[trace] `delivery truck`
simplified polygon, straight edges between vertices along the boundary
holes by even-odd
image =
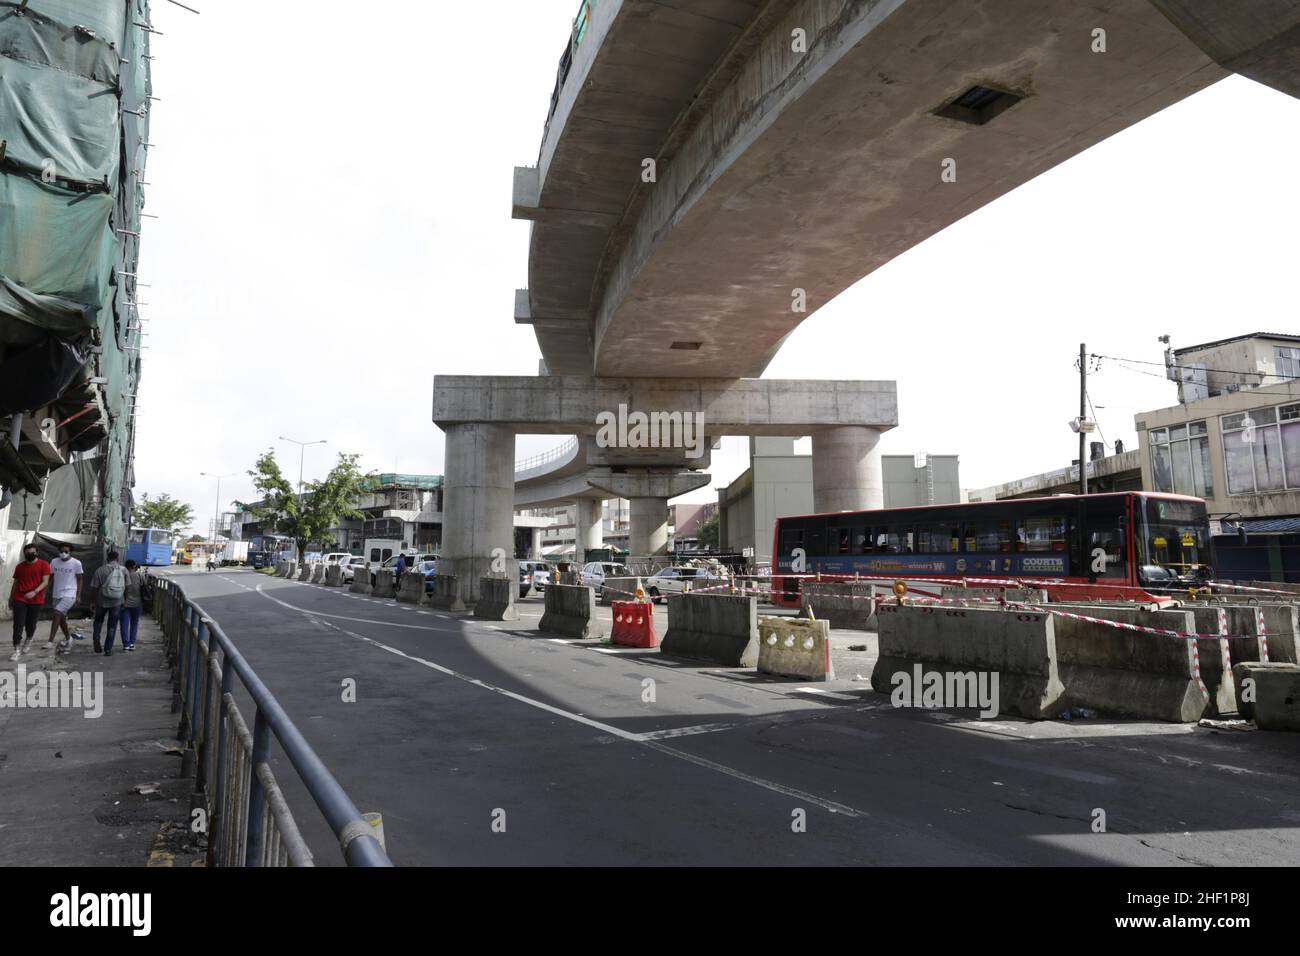
[[[250,542],[246,541],[231,540],[226,543],[221,555],[221,565],[236,565],[246,566],[249,561],[249,552]]]

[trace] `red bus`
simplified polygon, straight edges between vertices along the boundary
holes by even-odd
[[[902,580],[917,595],[939,597],[941,587],[964,580],[973,586],[1026,586],[1046,589],[1051,600],[1116,598],[1148,601],[1212,581],[1210,527],[1203,499],[1169,494],[1126,492],[1023,499],[786,517],[777,520],[773,539],[773,603],[798,608],[802,581],[820,576],[821,580],[881,580],[881,593],[889,593],[893,581]]]

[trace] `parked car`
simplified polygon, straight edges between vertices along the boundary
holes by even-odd
[[[521,572],[526,572],[529,576],[531,587],[539,592],[544,591],[546,587],[552,580],[552,568],[546,561],[520,561]]]
[[[707,587],[715,585],[726,580],[720,571],[709,568],[683,566],[664,568],[644,580],[644,589],[655,604],[661,603],[668,595],[684,593],[689,588]]]
[[[626,566],[615,562],[599,561],[587,563],[582,569],[580,576],[580,583],[585,586],[594,587],[597,594],[601,593],[605,579],[615,577],[632,577],[631,573]]]
[[[348,584],[354,581],[356,570],[359,568],[364,568],[365,562],[364,557],[355,555],[348,554],[339,559],[339,563],[341,570],[342,582]]]
[[[408,571],[421,563],[428,561],[436,561],[438,556],[434,554],[420,554],[416,552],[408,552],[398,555],[393,555],[378,566],[372,565],[371,572],[372,587],[375,583],[377,570],[386,570],[395,571],[399,557],[404,557]]]

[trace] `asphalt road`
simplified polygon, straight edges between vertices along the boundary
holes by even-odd
[[[825,865],[1297,865],[1300,857],[1300,734],[1226,732],[1139,722],[978,721],[956,713],[896,709],[862,683],[837,682],[829,691],[796,682],[760,679],[752,672],[682,665],[652,652],[558,641],[536,631],[542,603],[535,595],[521,604],[521,622],[490,624],[240,570],[207,573],[176,570],[173,577],[221,623],[362,811],[382,812],[390,856],[400,865]],[[341,863],[335,840],[285,760],[273,766],[320,865]],[[355,702],[344,701],[347,680],[355,681]],[[1105,832],[1094,832],[1099,809],[1105,813]]]

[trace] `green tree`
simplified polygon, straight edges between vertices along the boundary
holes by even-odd
[[[324,541],[328,532],[337,527],[341,519],[365,517],[354,505],[355,499],[372,485],[372,476],[361,471],[357,464],[359,456],[354,454],[339,454],[337,463],[323,480],[308,483],[300,497],[284,476],[271,450],[260,455],[249,475],[262,500],[255,503],[237,503],[266,526],[293,539],[301,562],[308,544]]]
[[[146,492],[132,510],[132,525],[137,528],[156,528],[175,533],[192,523],[193,518],[193,510],[191,506],[177,500],[165,492],[152,500]]]
[[[717,549],[719,541],[720,521],[718,513],[714,513],[700,525],[697,534],[698,547],[705,549]]]

